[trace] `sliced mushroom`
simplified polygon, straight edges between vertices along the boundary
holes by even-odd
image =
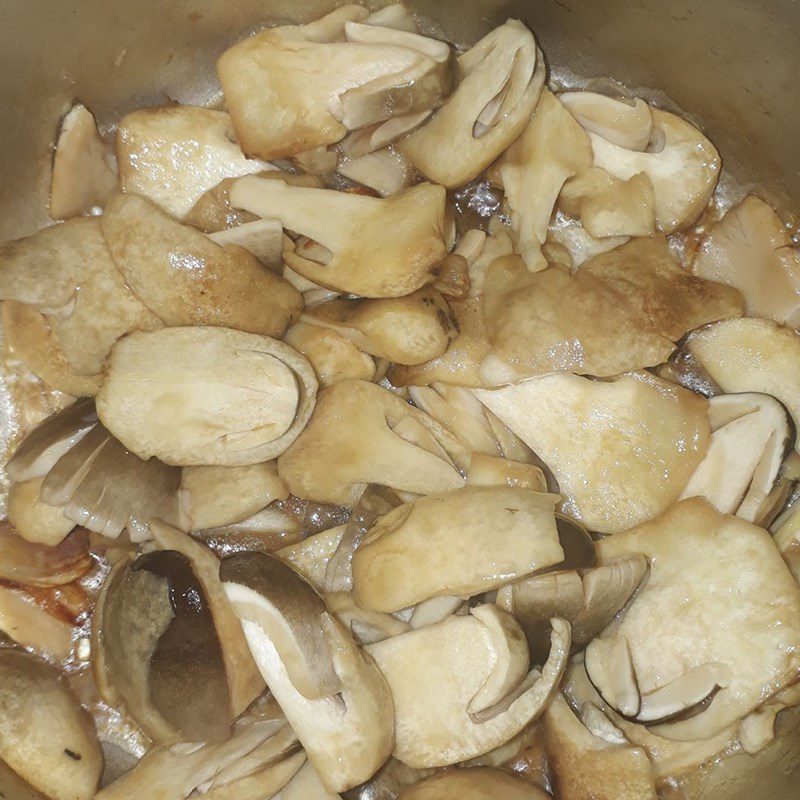
[[[412,629],[417,629],[429,625],[435,624],[458,612],[466,612],[467,603],[462,597],[446,596],[437,596],[421,602],[415,605],[408,622]]]
[[[394,612],[435,596],[454,596],[467,597],[495,589],[506,583],[562,561],[565,555],[558,539],[553,509],[558,497],[515,487],[486,486],[461,488],[444,494],[435,494],[401,506],[378,520],[353,556],[353,591],[356,602],[363,607],[386,612]]]
[[[734,286],[743,294],[747,303],[747,312],[750,316],[774,319],[778,323],[796,327],[800,322],[800,250],[795,246],[788,230],[769,204],[750,194],[739,204],[728,211],[720,222],[713,226],[703,240],[692,262],[693,274]]]
[[[276,507],[270,505],[248,518],[237,523],[193,532],[193,536],[205,544],[221,558],[233,553],[243,551],[252,551],[272,553],[300,541],[302,537],[300,526],[294,518]]]
[[[530,122],[524,132],[504,153],[496,166],[511,213],[511,220],[518,242],[518,250],[530,271],[544,269],[547,265],[541,250],[547,236],[549,222],[559,194],[567,180],[591,167],[592,154],[588,136],[555,95],[545,89],[542,93]]]
[[[796,581],[800,586],[800,512],[800,506],[796,507],[791,507],[775,521],[774,529],[774,541]]]
[[[551,221],[543,252],[551,251],[553,247],[561,248],[569,256],[572,271],[578,270],[582,265],[594,257],[624,245],[629,241],[628,237],[621,236],[599,239],[594,237],[577,221],[558,210]]]
[[[418,128],[430,118],[432,112],[424,111],[419,113],[397,116],[383,122],[354,131],[344,138],[339,144],[339,148],[343,155],[352,160],[359,160],[363,157],[378,152],[384,152],[404,137]],[[402,153],[397,150],[395,162],[398,157],[402,164],[411,171],[409,162]],[[363,173],[364,165],[374,165],[375,162],[365,161],[358,169]]]
[[[346,628],[351,631],[356,642],[361,645],[373,644],[396,635],[407,632],[414,626],[397,618],[390,614],[363,608],[357,604],[351,593],[346,591],[338,591],[326,594],[325,601],[329,609]]]
[[[520,21],[510,20],[486,36],[458,59],[460,82],[452,96],[426,124],[399,143],[399,149],[420,171],[432,180],[451,188],[465,184],[481,173],[521,134],[527,124],[542,91],[546,69],[543,57],[531,32]]]
[[[298,292],[279,276],[265,267],[248,251],[236,246],[221,247],[199,232],[170,218],[142,198],[132,195],[120,195],[110,202],[102,219],[102,227],[112,255],[127,283],[146,306],[169,325],[223,325],[243,331],[281,337],[301,309],[301,299]]]
[[[470,616],[451,616],[442,622],[391,638],[366,648],[388,681],[394,702],[396,722],[394,756],[407,765],[418,768],[450,765],[486,753],[511,738],[542,713],[555,692],[566,665],[570,643],[569,626],[560,619],[553,619],[553,644],[550,657],[541,674],[534,669],[497,704],[476,714],[472,701],[493,676],[494,670],[512,662],[527,661],[527,648],[522,634],[512,617],[494,606],[479,606],[472,609]]]
[[[594,687],[605,701],[625,717],[637,718],[642,708],[642,696],[636,679],[636,675],[629,643],[624,637],[620,636],[610,640],[599,638],[592,641],[586,649],[585,658],[586,672]]]
[[[279,221],[271,219],[260,219],[210,234],[211,240],[222,247],[233,245],[246,249],[267,266],[280,270],[282,266],[283,240],[283,228]]]
[[[169,328],[146,334],[133,334],[117,344],[110,355],[106,380],[97,398],[98,415],[111,432],[142,459],[155,455],[166,463],[187,465],[208,464],[231,466],[259,463],[281,454],[304,428],[314,408],[317,384],[311,365],[289,346],[267,337],[222,328],[200,327],[196,328]]]
[[[289,565],[318,591],[323,592],[326,587],[326,577],[327,565],[337,549],[346,530],[346,525],[341,525],[321,532],[304,539],[297,543],[278,550],[275,555]]]
[[[85,575],[91,568],[92,561],[88,551],[88,538],[85,532],[78,531],[53,546],[29,542],[20,536],[8,521],[0,521],[0,580],[25,586],[50,587],[68,584]]]
[[[760,518],[778,476],[790,434],[786,411],[778,401],[767,395],[744,393],[711,398],[709,402],[709,417],[713,431],[707,455],[690,479],[681,497],[703,497],[723,513],[730,513],[752,522]]]
[[[392,745],[392,702],[388,687],[373,663],[361,653],[347,632],[329,613],[324,603],[301,577],[279,561],[264,554],[233,555],[223,562],[220,574],[227,594],[242,622],[242,628],[262,673],[328,791],[339,792],[361,783],[373,774],[388,756]],[[301,686],[294,681],[302,676]]]
[[[547,480],[541,469],[537,466],[475,452],[472,457],[467,476],[467,486],[504,486],[515,487],[532,490],[536,492],[547,492]]]
[[[680,117],[660,109],[652,108],[653,129],[650,144],[645,152],[639,152],[614,144],[596,133],[589,132],[594,156],[593,164],[624,181],[642,172],[648,176],[652,184],[655,201],[655,216],[658,229],[667,235],[690,226],[697,220],[707,206],[716,187],[721,167],[721,159],[713,144],[695,127]]]
[[[564,501],[563,509],[593,531],[616,533],[657,516],[675,502],[707,452],[710,433],[706,401],[689,391],[640,372],[603,382],[560,373],[491,391],[474,390],[479,399],[539,455],[556,478]]]
[[[547,793],[519,776],[505,770],[488,767],[469,767],[469,768],[447,771],[426,779],[401,792],[397,800],[495,800],[501,797],[505,800],[547,800]]]
[[[117,177],[108,164],[105,144],[100,136],[94,116],[85,106],[77,102],[62,120],[54,155],[50,194],[50,217],[57,220],[80,216],[105,203],[117,188]]]
[[[359,156],[339,160],[337,168],[338,173],[352,180],[375,190],[382,197],[387,197],[395,194],[411,185],[413,178],[412,171],[409,163],[402,154],[390,147],[385,147]]]
[[[312,764],[307,762],[283,789],[280,795],[280,800],[340,800],[341,796],[337,793],[330,793],[324,786]]]
[[[288,266],[303,276],[323,286],[368,297],[399,297],[412,292],[433,280],[432,270],[447,254],[443,238],[445,193],[442,187],[427,183],[419,184],[385,199],[328,190],[291,186],[281,181],[250,177],[238,180],[231,190],[231,203],[263,217],[279,219],[286,229],[306,236],[326,249],[319,255],[309,249],[291,248],[283,253]]]
[[[468,466],[469,454],[449,432],[433,419],[382,387],[361,381],[348,380],[327,388],[320,393],[316,409],[311,421],[292,447],[278,460],[279,473],[286,482],[292,494],[321,502],[352,506],[369,482],[403,491],[425,494],[457,488],[465,481],[459,472]],[[395,430],[407,420],[433,438],[434,452],[407,440]],[[343,452],[349,454],[346,460],[341,457]]]
[[[66,683],[55,669],[20,651],[1,649],[0,657],[0,767],[0,789],[7,797],[42,798],[49,800],[90,800],[94,797],[103,767],[103,758],[92,721]]]
[[[402,763],[391,755],[381,768],[366,782],[342,793],[343,800],[397,800],[398,796],[403,790],[434,773],[434,770],[426,769],[414,769]]]
[[[641,98],[614,98],[588,91],[568,91],[557,95],[559,99],[585,130],[598,135],[615,145],[632,151],[643,152],[650,142],[653,126],[653,116],[649,106]]]
[[[139,109],[124,116],[117,125],[116,148],[120,185],[123,192],[143,196],[177,219],[185,217],[202,195],[225,179],[259,172],[270,167],[262,162],[246,158],[232,136],[230,117],[224,112],[196,106],[176,104]]]
[[[64,516],[64,506],[52,506],[39,499],[43,480],[38,478],[20,483],[13,483],[9,490],[7,504],[7,518],[20,537],[29,542],[53,546],[58,545],[75,528],[76,522]]]
[[[387,6],[371,13],[364,21],[366,24],[380,26],[413,33],[419,33],[419,29],[412,13],[401,1]]]
[[[76,629],[68,622],[58,617],[36,603],[24,592],[8,586],[0,585],[0,634],[4,634],[12,641],[51,661],[62,662],[69,660],[72,650],[72,640]],[[0,775],[0,791],[2,791],[3,779]]]

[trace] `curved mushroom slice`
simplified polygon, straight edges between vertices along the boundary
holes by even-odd
[[[203,327],[195,328],[167,328],[147,334],[133,334],[117,344],[110,357],[106,380],[97,398],[98,413],[105,426],[140,458],[158,457],[166,463],[188,465],[213,464],[231,466],[260,463],[283,453],[308,422],[315,403],[317,384],[311,365],[293,349],[275,339],[223,328]]]
[[[403,621],[390,614],[363,608],[357,604],[350,592],[344,591],[338,591],[325,594],[325,601],[328,607],[346,629],[350,630],[357,643],[361,645],[373,644],[383,640],[406,632],[412,629],[413,625]]]
[[[553,512],[557,497],[511,486],[464,487],[444,494],[436,494],[401,506],[378,520],[353,556],[353,595],[359,606],[392,613],[438,595],[467,597],[495,589],[504,584],[560,562],[565,555],[559,542]]]
[[[373,356],[401,364],[419,364],[442,355],[458,332],[449,308],[441,294],[433,289],[425,288],[403,297],[382,299],[337,299],[315,306],[304,313],[303,321],[333,330],[347,337],[362,350]]]
[[[538,454],[555,476],[564,500],[564,510],[592,530],[614,534],[659,515],[677,500],[691,476],[706,455],[710,433],[706,401],[687,390],[643,373],[623,376],[612,381],[602,382],[560,373],[491,391],[474,389],[476,396]]]
[[[401,1],[387,6],[371,13],[364,21],[367,25],[374,25],[412,33],[419,33],[419,29],[412,13]]]
[[[771,321],[759,319],[738,319],[723,321],[693,333],[687,340],[685,347],[722,391],[729,393],[754,392],[773,396],[785,406],[794,421],[796,429],[800,429],[800,337],[794,329],[779,326]],[[800,445],[795,441],[795,447],[800,453]]]
[[[341,794],[342,800],[397,800],[398,795],[406,788],[433,774],[435,770],[425,769],[414,769],[402,763],[391,755],[384,764],[368,781]]]
[[[586,262],[573,277],[554,267],[532,275],[518,256],[495,260],[487,274],[482,302],[486,332],[492,345],[492,357],[483,360],[481,375],[490,386],[557,371],[607,376],[664,362],[674,349],[674,343],[688,331],[713,320],[740,315],[744,305],[736,289],[687,275],[674,261],[665,238],[638,239]]]
[[[741,291],[747,303],[747,312],[750,316],[774,319],[778,323],[796,327],[800,320],[800,251],[795,245],[786,227],[772,208],[760,198],[750,195],[726,213],[722,220],[712,227],[703,240],[692,262],[692,272],[702,277],[732,285]]]
[[[585,665],[587,676],[604,701],[626,718],[637,718],[642,708],[642,696],[637,682],[635,669],[629,643],[623,636],[607,640],[599,637],[590,643],[585,652]]]
[[[288,185],[282,181],[248,177],[236,181],[231,190],[231,204],[264,217],[279,219],[286,229],[306,236],[330,252],[315,256],[314,252],[293,248],[286,250],[284,254],[288,266],[303,276],[322,286],[367,297],[399,297],[411,293],[433,280],[432,270],[447,255],[443,236],[444,224],[445,190],[431,183],[422,183],[390,197],[382,199],[323,189],[312,189]]]
[[[800,512],[800,507],[792,506],[776,520],[772,529],[774,533],[774,541],[796,581],[800,586]]]
[[[625,533],[599,541],[597,547],[602,563],[629,553],[641,553],[650,559],[650,576],[625,614],[613,622],[596,642],[613,648],[615,642],[626,641],[630,647],[636,681],[642,698],[658,699],[653,693],[674,683],[674,694],[684,694],[685,708],[697,712],[693,716],[656,725],[652,731],[663,738],[681,741],[697,741],[713,737],[798,679],[800,666],[797,649],[800,638],[800,592],[768,533],[744,520],[722,515],[703,500],[695,499],[679,502],[660,518]],[[699,669],[711,664],[714,674]],[[684,546],[674,547],[677,536]]]
[[[387,758],[392,746],[392,700],[386,683],[372,662],[364,656],[344,629],[329,613],[324,603],[301,577],[277,560],[261,554],[238,554],[223,561],[220,574],[227,594],[242,622],[242,627],[259,668],[328,791],[339,792],[359,784],[371,776]],[[304,694],[294,680],[304,672],[312,683]],[[291,595],[284,591],[279,600],[277,587],[270,581],[281,575],[279,585],[291,590]],[[304,652],[297,650],[301,630]],[[291,623],[286,615],[290,613],[296,618]]]
[[[62,120],[54,154],[50,194],[50,217],[56,220],[80,216],[105,203],[117,189],[117,177],[108,164],[105,144],[100,136],[94,116],[85,106],[77,102]]]
[[[277,473],[277,466],[274,461],[254,465],[234,467],[204,466],[187,467],[182,471],[181,488],[186,494],[187,512],[191,520],[191,530],[203,530],[230,525],[245,520],[265,508],[275,500],[288,498],[288,489]]]
[[[196,106],[176,104],[139,109],[124,116],[119,122],[116,133],[116,153],[121,191],[145,197],[178,220],[185,217],[203,194],[219,184],[222,180],[260,172],[271,167],[259,161],[248,159],[232,137],[230,117],[224,112]]]
[[[388,160],[386,155],[387,151],[392,154],[396,165],[401,163],[409,175],[412,171],[410,163],[400,151],[391,147],[404,137],[418,128],[430,118],[432,112],[426,111],[418,113],[394,117],[384,122],[354,131],[344,138],[338,146],[343,155],[354,162],[366,156],[381,153],[384,163]],[[367,165],[375,165],[375,161],[365,161],[358,167],[352,167],[363,173]],[[395,165],[394,170],[399,169]],[[340,170],[342,175],[346,173]]]
[[[211,241],[223,247],[233,245],[244,248],[254,255],[262,263],[279,272],[282,268],[283,238],[283,228],[279,221],[271,219],[259,219],[210,234]]]
[[[479,453],[473,453],[472,459],[467,475],[467,486],[504,486],[517,487],[543,493],[547,492],[547,480],[542,470],[537,466]]]
[[[621,236],[599,239],[594,237],[577,221],[558,210],[551,221],[543,252],[550,250],[554,247],[562,248],[567,254],[571,263],[571,270],[576,271],[585,263],[596,256],[622,246],[629,241],[628,237]],[[547,259],[552,262],[552,258]]]
[[[220,247],[199,231],[175,221],[142,198],[132,195],[120,195],[109,202],[101,223],[112,256],[129,286],[148,308],[168,325],[223,325],[243,331],[281,337],[303,306],[299,293],[286,281],[263,265],[248,251],[236,246]]]
[[[300,526],[294,518],[275,507],[270,505],[248,518],[239,522],[224,526],[193,532],[193,536],[207,546],[221,558],[236,552],[251,551],[273,553],[280,549],[298,542],[303,538]]]
[[[547,236],[548,227],[558,196],[567,180],[589,168],[592,163],[592,152],[588,136],[555,95],[545,89],[542,93],[530,122],[524,132],[504,153],[496,166],[511,213],[511,220],[517,239],[517,248],[530,271],[543,270],[547,265],[541,250]]]
[[[327,566],[337,549],[346,531],[346,525],[340,525],[303,539],[295,544],[282,548],[276,552],[275,556],[289,565],[319,592],[324,592],[326,587],[326,576]]]
[[[69,660],[72,650],[72,641],[75,629],[72,625],[38,605],[25,592],[0,584],[0,634],[4,634],[11,640],[52,661],[63,662]],[[0,792],[3,788],[3,779],[0,775]]]
[[[790,435],[786,411],[780,403],[770,396],[751,393],[716,396],[709,401],[709,417],[713,431],[707,455],[690,479],[680,498],[703,497],[722,513],[734,514],[751,522],[760,518],[778,476]]]
[[[327,791],[312,764],[307,762],[295,775],[292,779],[283,789],[280,795],[280,800],[340,800],[341,796],[337,793],[331,793]],[[343,796],[348,797],[347,793]]]
[[[14,777],[26,787],[30,797],[42,797],[51,800],[92,800],[103,768],[103,757],[91,719],[81,707],[76,697],[55,669],[20,651],[4,649],[0,651],[0,767],[6,767],[12,775],[0,773],[0,789],[5,790]],[[20,795],[8,794],[9,799]]]
[[[314,415],[305,430],[278,462],[279,474],[287,483],[293,495],[317,501],[352,506],[369,482],[416,494],[425,494],[457,488],[465,482],[460,472],[468,467],[469,454],[452,434],[433,419],[382,387],[367,382],[347,380],[327,388],[320,393]],[[400,435],[403,426],[410,424],[427,436],[428,443],[416,444]]]
[[[9,489],[7,503],[7,514],[8,520],[22,538],[29,542],[53,546],[58,545],[72,531],[76,523],[64,515],[64,506],[52,506],[39,499],[43,480],[39,478],[19,483],[13,483]]]
[[[50,587],[68,584],[85,575],[91,569],[92,561],[88,548],[88,535],[84,532],[78,531],[54,546],[49,546],[30,542],[20,537],[8,521],[2,520],[0,524],[0,580],[25,586]]]
[[[468,767],[470,768],[447,771],[426,779],[401,792],[397,800],[496,800],[501,797],[505,800],[546,800],[549,796],[546,792],[524,779],[508,771],[489,767]]]
[[[644,151],[650,142],[653,126],[653,118],[650,108],[646,102],[639,98],[615,98],[589,91],[567,91],[559,94],[558,98],[586,131],[599,135],[607,141],[628,150],[640,152]]]
[[[398,144],[399,149],[420,171],[432,180],[449,188],[463,185],[477,176],[497,158],[525,129],[542,92],[546,70],[544,59],[531,32],[520,21],[510,20],[486,36],[458,59],[460,82],[454,93],[429,122]]]
[[[650,145],[646,151],[639,152],[621,147],[594,133],[589,133],[594,155],[593,164],[622,180],[627,180],[639,173],[645,173],[652,183],[655,201],[655,215],[657,228],[668,235],[690,226],[697,220],[708,204],[716,187],[721,167],[721,159],[713,144],[695,127],[680,117],[660,109],[652,108],[653,128]]]
[[[391,638],[366,648],[388,681],[395,707],[395,757],[407,765],[418,768],[450,765],[486,753],[514,736],[541,714],[556,690],[566,665],[570,643],[569,626],[560,619],[553,619],[553,648],[541,674],[534,669],[499,702],[487,709],[476,709],[472,703],[485,685],[507,686],[505,681],[498,681],[493,671],[513,664],[512,673],[528,658],[524,637],[512,617],[494,606],[479,606],[472,609],[470,616],[451,616],[442,622]]]
[[[339,160],[337,168],[338,173],[356,182],[373,189],[382,197],[387,197],[395,194],[411,185],[414,180],[410,163],[397,151],[391,147],[385,147],[359,156]]]

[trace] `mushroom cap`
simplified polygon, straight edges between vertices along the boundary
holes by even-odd
[[[398,796],[398,800],[499,800],[545,800],[548,796],[544,791],[522,778],[509,771],[487,767],[470,767],[440,773],[415,784],[404,791]]]
[[[649,106],[640,98],[627,99],[615,98],[589,91],[567,91],[559,94],[558,98],[586,131],[597,134],[611,143],[628,150],[641,152],[645,150],[650,141],[653,127],[653,117]]]

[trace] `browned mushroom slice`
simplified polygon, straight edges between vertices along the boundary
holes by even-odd
[[[650,142],[653,126],[653,117],[648,105],[641,98],[615,98],[588,91],[570,91],[558,94],[560,100],[586,131],[597,134],[609,142],[631,151],[643,152]]]
[[[0,652],[0,790],[6,798],[61,800],[93,800],[103,767],[103,757],[92,721],[66,683],[55,669],[25,653],[3,648]]]
[[[444,224],[445,190],[431,183],[422,183],[383,199],[323,189],[311,189],[251,176],[237,181],[231,191],[231,203],[265,218],[279,219],[286,229],[305,236],[324,249],[319,252],[299,247],[286,250],[284,256],[289,267],[318,285],[371,298],[404,296],[433,281],[433,269],[447,255],[443,236]]]
[[[92,561],[88,549],[88,537],[85,532],[77,531],[55,546],[32,543],[21,538],[7,520],[0,523],[0,580],[7,581],[22,585],[47,587],[68,584],[86,574],[91,568]]]
[[[284,280],[259,262],[250,252],[235,246],[221,247],[193,228],[175,221],[142,198],[132,195],[120,195],[110,202],[102,219],[103,232],[114,260],[130,288],[145,305],[168,325],[222,325],[244,331],[280,337],[301,310],[301,299],[298,292]]]
[[[546,800],[549,796],[546,792],[523,778],[505,770],[488,767],[470,767],[470,768],[447,771],[426,779],[402,791],[398,796],[398,800],[496,800],[501,797],[505,800]]]

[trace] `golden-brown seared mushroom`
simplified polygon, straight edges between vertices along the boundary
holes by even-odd
[[[456,488],[465,482],[460,472],[468,467],[469,454],[453,435],[432,418],[410,405],[388,390],[371,383],[348,380],[327,388],[320,393],[316,409],[307,427],[294,444],[279,460],[279,474],[287,483],[292,494],[317,501],[351,506],[369,482],[417,494],[427,494]]]
[[[653,118],[649,106],[641,98],[627,99],[619,99],[588,91],[568,91],[558,95],[559,99],[581,125],[584,129],[600,136],[612,143],[628,150],[641,152],[645,150],[650,141],[653,127]]]
[[[120,195],[110,202],[102,219],[102,227],[113,258],[132,290],[146,306],[169,325],[222,325],[245,331],[280,337],[300,312],[302,303],[298,292],[282,278],[262,265],[249,251],[235,246],[221,247],[193,228],[174,221],[145,200],[133,195]]]
[[[110,356],[107,378],[97,398],[98,416],[114,435],[142,459],[155,455],[167,463],[182,465],[213,464],[231,466],[261,463],[282,453],[304,428],[314,407],[317,384],[312,368],[302,356],[281,342],[265,337],[224,328],[201,327],[197,328],[168,328],[148,334],[135,334],[118,343]]]
[[[359,784],[370,777],[387,758],[392,748],[393,732],[392,699],[385,681],[373,663],[358,648],[349,634],[331,615],[323,601],[299,575],[280,561],[262,554],[249,553],[231,556],[223,561],[220,573],[227,595],[242,622],[242,627],[259,668],[328,791],[339,792]]]
[[[457,334],[457,328],[448,306],[441,294],[430,287],[403,297],[380,299],[336,299],[306,310],[302,321],[333,330],[346,336],[366,353],[395,363],[411,365],[423,363],[443,354],[451,341]]]
[[[286,229],[309,238],[314,246],[289,248],[284,254],[288,266],[305,277],[323,286],[368,297],[399,297],[412,292],[433,280],[432,270],[447,254],[443,238],[445,195],[444,188],[428,183],[423,183],[384,199],[327,190],[291,186],[281,181],[248,177],[236,181],[231,190],[231,203],[265,218],[278,218]]]
[[[270,167],[262,162],[246,158],[233,138],[230,117],[224,112],[196,106],[176,104],[139,109],[123,117],[118,124],[116,134],[116,152],[121,191],[143,196],[177,219],[185,217],[203,194],[219,184],[222,180],[259,172]]]
[[[53,667],[38,661],[26,653],[3,648],[0,652],[0,793],[9,798],[45,798],[49,800],[92,800],[103,768],[103,757],[92,721],[66,683]]]
[[[531,32],[520,21],[510,20],[486,36],[458,59],[460,82],[452,96],[425,125],[399,143],[399,150],[427,177],[449,188],[465,184],[483,171],[521,134],[527,124],[542,91],[546,70],[544,59]]]
[[[84,106],[77,102],[63,119],[59,133],[53,163],[50,196],[50,217],[57,220],[80,216],[105,203],[117,188],[117,177],[108,164],[106,147],[100,135],[93,114]]]
[[[726,213],[723,219],[711,228],[703,240],[692,262],[692,273],[705,278],[729,284],[740,290],[747,303],[747,313],[752,316],[775,319],[778,323],[796,327],[800,320],[800,250],[795,246],[787,228],[772,208],[760,198],[750,195]]]
[[[565,510],[592,530],[613,534],[657,516],[679,498],[690,477],[706,454],[710,432],[706,401],[687,390],[642,373],[603,382],[560,373],[492,391],[474,390],[478,398],[537,453],[555,476],[563,496]]]
[[[528,671],[527,646],[521,631],[511,616],[491,604],[472,608],[470,616],[452,616],[439,623],[388,639],[366,648],[388,681],[394,702],[396,721],[394,756],[407,765],[419,768],[450,765],[486,753],[511,738],[542,713],[556,690],[566,665],[570,643],[569,625],[560,619],[553,619],[553,645],[550,656],[541,673],[537,670]]]
[[[406,789],[398,796],[398,800],[499,800],[547,800],[548,794],[528,781],[508,771],[489,767],[469,767],[469,768],[447,771],[426,779]]]
[[[562,561],[564,554],[558,539],[553,511],[558,496],[537,493],[523,488],[489,486],[485,487],[467,487],[442,494],[435,494],[398,507],[377,521],[353,556],[353,591],[356,602],[366,608],[392,613],[438,595],[467,597],[488,591]]]

